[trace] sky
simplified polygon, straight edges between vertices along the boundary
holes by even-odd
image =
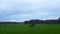
[[[49,19],[58,19],[60,16],[60,0],[0,0],[0,21],[24,21],[34,19],[40,19],[44,20]]]

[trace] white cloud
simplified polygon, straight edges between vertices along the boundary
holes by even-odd
[[[58,15],[60,12],[59,12],[60,10],[57,10],[57,9],[60,9],[60,0],[0,0],[0,16],[4,17],[4,16],[9,17],[5,19],[11,18],[13,20],[15,19],[15,20],[18,20],[21,19],[21,20],[28,20],[28,19],[32,19],[32,18],[41,18],[41,19],[48,19],[44,17],[48,17],[48,16],[50,17],[50,16],[52,16],[51,18],[54,18],[54,17],[56,18],[60,16]],[[53,17],[53,16],[55,16]],[[56,12],[57,12],[57,13]],[[3,15],[3,16],[2,15]],[[57,15],[58,15],[58,16]]]
[[[60,4],[60,2],[59,2],[60,0],[2,0],[1,2],[0,0],[0,8],[7,10],[8,10],[12,9],[10,10],[15,9],[19,10],[17,9],[21,10],[20,9],[24,10],[28,9],[26,10],[34,10],[43,8],[47,8],[48,9],[60,7],[59,3]]]

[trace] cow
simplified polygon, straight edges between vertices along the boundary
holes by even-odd
[[[30,27],[34,27],[34,24],[31,24]]]

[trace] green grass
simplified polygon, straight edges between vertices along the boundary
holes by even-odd
[[[6,25],[0,25],[0,34],[60,34],[60,24],[40,24],[36,25],[33,27],[31,27],[28,25],[16,24],[8,24]]]

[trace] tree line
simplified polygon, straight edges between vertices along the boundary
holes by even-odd
[[[42,20],[36,19],[27,21],[21,22],[0,22],[0,24],[22,24],[20,23],[27,24],[33,24],[31,23],[38,24],[60,24],[60,17],[59,19],[49,20]]]
[[[59,19],[49,20],[41,20],[37,19],[28,21],[25,21],[24,24],[32,24],[30,23],[39,24],[60,24],[60,17]]]

